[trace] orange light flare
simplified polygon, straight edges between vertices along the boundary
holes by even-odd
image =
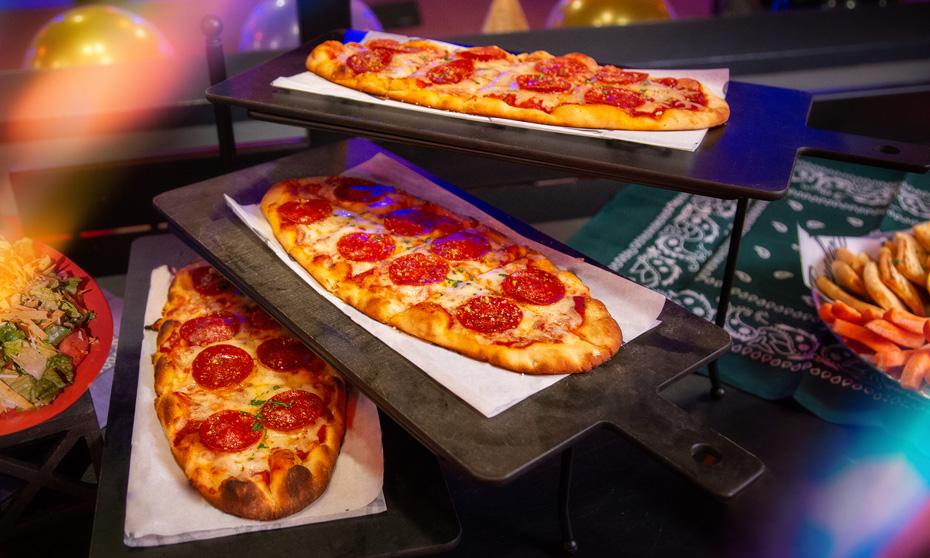
[[[205,13],[214,13],[224,20],[235,19],[240,10],[230,0],[208,0],[194,11],[187,2],[150,3],[135,16],[124,9],[112,24],[97,24],[92,33],[76,27],[71,35],[47,33],[36,37],[33,59],[26,61],[30,68],[45,67],[24,72],[21,92],[5,109],[10,135],[17,140],[15,169],[44,169],[100,162],[138,159],[168,152],[171,145],[164,145],[164,134],[138,134],[153,129],[171,110],[201,99],[208,80],[200,21]],[[81,189],[81,184],[44,184],[31,188],[27,195],[32,211],[27,215],[7,206],[8,196],[0,195],[4,202],[0,214],[0,229],[12,237],[22,233],[45,237],[63,251],[87,229],[98,229],[91,222],[100,208],[92,198],[71,207],[68,213],[41,210],[45,203],[51,208],[53,199],[64,189]],[[146,59],[134,59],[120,46],[128,43],[125,34],[129,28],[140,41],[151,41],[156,28],[167,31],[155,59],[148,48]],[[69,11],[49,23],[54,24],[73,20],[75,11]],[[131,229],[136,223],[118,222],[111,230]],[[101,11],[104,7],[94,6],[81,9]],[[59,57],[55,58],[52,46],[58,46]]]

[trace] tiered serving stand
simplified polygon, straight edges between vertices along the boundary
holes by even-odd
[[[599,426],[611,427],[719,499],[733,497],[761,474],[765,466],[754,456],[659,396],[660,389],[714,360],[727,350],[730,340],[722,328],[748,199],[773,200],[785,195],[796,156],[810,154],[926,172],[930,157],[926,148],[810,129],[805,123],[812,99],[804,92],[731,82],[727,96],[733,114],[728,124],[709,130],[701,146],[694,152],[524,130],[276,89],[270,85],[274,78],[302,73],[309,44],[209,88],[206,96],[218,107],[221,153],[231,167],[234,156],[228,106],[244,107],[256,119],[444,150],[452,150],[738,201],[715,326],[668,301],[659,317],[662,325],[625,345],[613,359],[588,374],[573,375],[492,418],[485,418],[354,322],[304,283],[225,207],[224,193],[244,204],[256,203],[270,184],[288,177],[337,174],[377,153],[396,155],[359,138],[331,144],[175,190],[154,199],[183,243],[210,262],[370,397],[388,418],[385,434],[387,515],[152,549],[153,554],[201,552],[220,555],[231,549],[278,552],[300,546],[319,550],[319,554],[359,556],[435,552],[456,544],[459,528],[436,468],[404,431],[434,454],[483,482],[504,483],[559,453],[562,459],[560,510],[565,550],[575,550],[568,510],[572,444]],[[135,247],[128,280],[126,309],[94,535],[92,555],[124,554],[122,524],[137,363],[142,332],[141,314],[150,270],[160,264],[182,265],[194,254],[171,237],[141,240]],[[584,256],[449,184],[429,176],[447,190],[481,208],[528,237],[573,255]],[[442,496],[427,502],[410,487],[413,478],[425,478],[430,492]],[[355,30],[336,30],[311,42],[355,36]],[[440,527],[417,533],[425,514]],[[715,395],[723,395],[714,367],[710,368]],[[382,530],[390,519],[399,531]]]

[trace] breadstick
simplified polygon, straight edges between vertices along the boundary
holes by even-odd
[[[893,264],[893,258],[890,250],[884,248],[880,251],[879,260],[879,276],[882,282],[894,292],[907,306],[913,313],[919,316],[926,316],[923,300],[919,292],[909,280],[902,274],[898,270]]]
[[[925,222],[914,226],[912,230],[917,241],[925,250],[930,251],[930,222]]]
[[[920,257],[922,250],[915,239],[911,235],[904,233],[896,233],[895,238],[895,258],[893,263],[899,272],[910,281],[922,287],[926,284],[927,272],[922,263],[925,258]]]
[[[868,294],[861,276],[846,262],[836,259],[831,264],[831,269],[833,276],[838,284],[845,289],[853,294],[864,298],[868,298]]]
[[[877,264],[870,262],[863,268],[863,279],[867,290],[874,301],[880,306],[885,309],[897,308],[903,311],[907,309],[898,297],[882,282]]]
[[[816,283],[818,290],[831,300],[839,300],[851,306],[860,312],[865,312],[869,311],[881,313],[883,310],[877,306],[863,301],[848,293],[838,286],[825,276],[817,276]]]

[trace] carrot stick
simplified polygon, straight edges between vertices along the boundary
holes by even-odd
[[[898,326],[906,330],[916,334],[924,335],[924,329],[928,319],[897,308],[888,309],[884,314],[884,319],[889,321]]]
[[[833,314],[837,319],[841,319],[859,325],[863,325],[866,321],[861,312],[851,306],[840,300],[836,300],[831,310]]]
[[[858,341],[878,353],[889,351],[900,350],[898,346],[879,335],[861,326],[845,320],[837,318],[833,324],[833,330],[840,335]]]
[[[876,353],[874,361],[875,365],[879,368],[887,371],[893,368],[897,368],[904,365],[912,355],[914,351],[908,350],[896,350],[894,351],[889,351]]]
[[[917,390],[919,389],[930,367],[930,351],[916,351],[906,363],[899,381],[902,387],[906,389]]]
[[[865,324],[865,328],[899,345],[910,348],[915,349],[922,347],[926,342],[924,335],[915,333],[905,330],[890,322],[883,319],[873,320]]]
[[[884,312],[882,311],[867,307],[861,311],[863,318],[866,322],[878,319],[884,319]]]
[[[836,318],[835,317],[832,311],[833,303],[825,303],[818,308],[818,314],[823,321],[829,324],[832,324]]]

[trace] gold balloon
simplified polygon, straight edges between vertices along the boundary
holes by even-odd
[[[562,0],[552,9],[547,22],[547,27],[575,27],[590,26],[597,27],[623,25],[648,21],[670,19],[671,15],[667,4],[662,0]]]
[[[117,7],[102,5],[89,5],[70,10],[55,17],[42,28],[33,40],[24,61],[24,67],[28,69],[51,69],[91,65],[107,65],[173,56],[173,48],[159,30],[136,14]]]

